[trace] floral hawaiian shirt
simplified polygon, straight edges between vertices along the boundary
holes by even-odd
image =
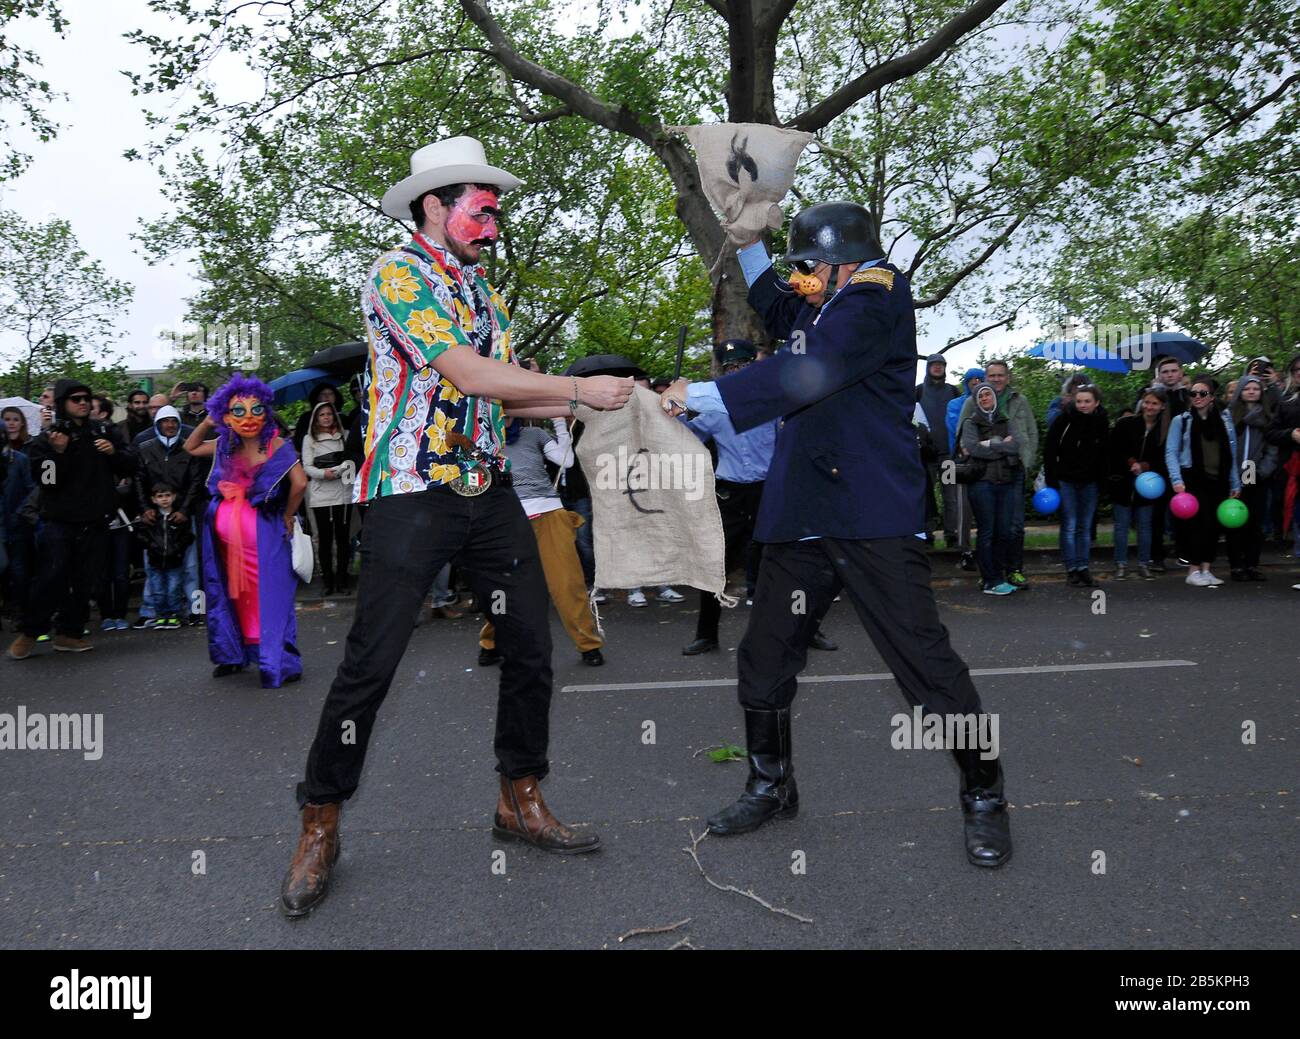
[[[483,452],[485,464],[501,472],[509,471],[504,451],[504,413],[501,401],[464,395],[437,371],[433,363],[449,347],[463,344],[504,363],[518,363],[510,346],[510,320],[503,300],[487,281],[483,266],[464,266],[448,251],[417,232],[410,244],[379,257],[360,295],[370,349],[362,410],[364,461],[355,481],[354,501],[366,502],[386,495],[417,492],[458,479],[460,455],[448,442],[448,434],[458,430]]]

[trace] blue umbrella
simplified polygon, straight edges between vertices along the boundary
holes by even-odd
[[[337,378],[324,369],[310,367],[291,372],[268,383],[274,394],[274,404],[281,406],[307,399],[315,387],[325,382],[333,382]]]
[[[1123,359],[1091,343],[1081,340],[1061,340],[1037,344],[1028,351],[1028,356],[1038,357],[1066,364],[1073,364],[1109,372],[1126,373],[1131,367]]]
[[[1147,366],[1153,365],[1157,358],[1167,356],[1172,357],[1185,364],[1189,364],[1208,354],[1208,346],[1182,333],[1156,332],[1127,338],[1120,343],[1117,349],[1122,356],[1132,358],[1145,358]]]

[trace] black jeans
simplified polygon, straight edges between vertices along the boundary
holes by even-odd
[[[809,642],[817,627],[817,620],[840,589],[846,590],[865,629],[910,703],[929,712],[962,714],[982,712],[980,700],[964,661],[952,649],[946,627],[940,622],[930,582],[931,568],[924,541],[911,536],[893,538],[865,540],[823,539],[765,545],[752,617],[738,651],[739,699],[745,708],[769,710],[788,709],[797,693],[797,676],[805,665]]]
[[[497,646],[502,655],[494,747],[500,772],[512,779],[546,775],[552,681],[548,594],[534,533],[513,489],[496,484],[478,498],[461,497],[447,487],[384,497],[370,504],[362,536],[361,565],[355,615],[342,662],[324,705],[302,783],[297,787],[297,804],[339,802],[351,797],[359,784],[372,727],[408,644],[420,606],[439,571],[450,560],[468,571],[479,607],[487,612],[496,627]]]
[[[345,504],[326,507],[314,507],[310,509],[317,530],[321,569],[325,584],[332,588],[337,584],[346,584],[348,568],[350,517],[350,506]]]
[[[128,611],[130,564],[130,557],[134,538],[128,528],[109,530],[106,541],[106,554],[96,595],[96,599],[102,619],[124,619]]]
[[[718,479],[716,485],[724,538],[724,575],[730,573],[744,562],[748,566],[750,549],[764,482],[739,483]],[[717,641],[722,607],[713,593],[701,591],[696,637]]]
[[[78,639],[82,637],[89,614],[91,591],[97,587],[107,551],[108,527],[107,518],[95,522],[83,523],[42,520],[36,541],[35,575],[22,625],[23,633],[33,638],[46,634],[56,610],[58,615],[57,634]]]
[[[1262,531],[1266,508],[1266,486],[1263,482],[1243,485],[1240,498],[1248,511],[1247,521],[1242,527],[1226,529],[1226,537],[1230,566],[1234,570],[1259,567],[1264,539]]]

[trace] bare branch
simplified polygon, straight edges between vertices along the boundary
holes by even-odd
[[[720,884],[708,876],[699,859],[697,850],[700,841],[707,836],[709,830],[705,829],[698,838],[689,830],[692,841],[691,846],[681,850],[691,856],[701,875],[711,886],[720,891],[734,893],[752,900],[772,912],[792,918],[802,923],[809,924],[815,922],[810,918],[804,917],[783,908],[774,906],[750,890],[742,890],[730,884]]]
[[[853,105],[868,95],[896,81],[915,74],[945,55],[958,40],[992,16],[1008,0],[977,0],[970,7],[951,19],[923,43],[902,55],[875,66],[836,91],[820,103],[795,116],[786,125],[792,128],[814,132],[823,128]]]

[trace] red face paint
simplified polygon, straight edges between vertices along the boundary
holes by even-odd
[[[495,242],[498,236],[496,220],[500,213],[497,195],[491,191],[479,189],[470,189],[461,196],[449,211],[446,223],[446,231],[450,240],[462,245],[479,244]]]

